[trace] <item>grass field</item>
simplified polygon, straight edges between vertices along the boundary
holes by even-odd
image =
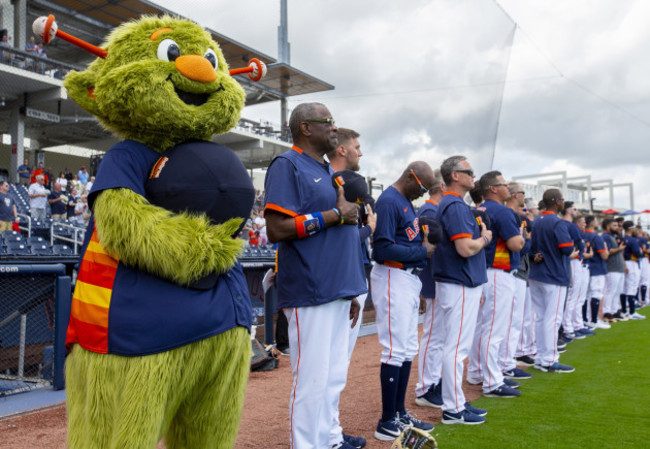
[[[475,406],[488,409],[487,423],[477,426],[437,424],[433,433],[441,449],[469,448],[476,449],[501,448],[570,449],[633,448],[650,448],[650,319],[615,323],[610,330],[597,330],[597,335],[570,343],[559,361],[575,367],[575,372],[567,374],[546,373],[530,368],[526,370],[533,375],[532,379],[521,381],[521,397],[512,399],[482,398],[473,402]],[[649,315],[650,306],[639,311],[642,315]]]

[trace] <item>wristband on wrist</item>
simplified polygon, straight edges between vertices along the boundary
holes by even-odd
[[[320,212],[315,212],[317,213],[307,214],[295,217],[295,221],[297,234],[299,239],[305,238],[315,234],[325,229],[325,224],[323,216]]]
[[[487,247],[489,243],[488,238],[484,235],[482,236],[485,241],[485,247]]]
[[[331,209],[338,215],[340,221],[339,224],[343,224],[344,222],[344,218],[343,218],[341,213],[338,208],[335,207]]]

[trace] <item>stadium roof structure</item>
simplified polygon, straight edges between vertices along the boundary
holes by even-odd
[[[94,150],[105,151],[117,140],[99,125],[97,121],[68,98],[60,80],[52,76],[54,69],[43,75],[16,65],[0,64],[0,133],[11,134],[11,108],[18,103],[24,120],[25,136],[38,143],[38,149],[65,144],[81,146]],[[24,20],[13,20],[24,25],[24,36],[32,36],[31,23],[38,17],[54,13],[61,29],[94,45],[100,46],[108,33],[118,25],[146,14],[155,15],[166,14],[183,16],[146,0],[25,0]],[[259,82],[253,82],[245,75],[234,76],[246,91],[246,106],[285,99],[292,96],[314,93],[334,89],[332,85],[285,63],[280,63],[274,58],[213,30],[206,28],[220,46],[231,68],[245,67],[251,58],[256,57],[267,64],[269,74]],[[291,144],[279,139],[279,131],[265,131],[259,123],[236,128],[224,136],[215,137],[215,141],[231,146],[240,156],[248,168],[266,167],[274,156],[286,150]],[[57,63],[64,70],[80,70],[93,60],[94,56],[60,39],[55,39],[46,47],[48,68]],[[44,121],[37,115],[25,115],[26,107],[58,116],[58,123]],[[15,54],[20,57],[22,45],[16,40]]]

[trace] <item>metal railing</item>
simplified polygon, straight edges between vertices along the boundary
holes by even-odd
[[[80,228],[74,225],[57,222],[53,222],[50,227],[50,245],[54,245],[54,240],[60,240],[68,242],[73,244],[74,254],[79,254],[79,245],[83,242],[85,235],[85,228]],[[63,235],[59,235],[55,233],[56,228],[67,228],[72,231],[73,237],[68,237]]]

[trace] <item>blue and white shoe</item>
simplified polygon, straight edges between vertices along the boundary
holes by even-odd
[[[483,393],[485,397],[501,398],[513,398],[521,396],[521,392],[504,384],[499,387],[487,393]]]
[[[465,410],[469,411],[469,412],[482,417],[487,415],[487,410],[480,408],[472,406],[470,402],[467,402],[464,404]]]
[[[586,334],[584,334],[582,329],[579,329],[575,331],[573,335],[574,337],[574,339],[584,339],[586,338]]]
[[[413,427],[426,432],[429,432],[434,429],[434,425],[420,420],[412,416],[406,409],[403,413],[398,412],[397,415],[399,420],[403,425],[405,427]]]
[[[400,420],[396,417],[386,421],[379,420],[376,430],[374,434],[375,438],[379,440],[386,441],[392,441],[396,439],[401,433],[405,427]]]
[[[507,379],[522,380],[530,379],[532,376],[531,374],[524,371],[518,368],[513,368],[515,369],[508,370],[503,372],[503,376]]]
[[[366,439],[362,437],[356,437],[344,434],[343,435],[343,441],[349,445],[355,448],[360,449],[366,446]]]
[[[503,382],[503,384],[511,388],[516,389],[520,387],[520,385],[518,382],[504,377]]]
[[[420,396],[415,399],[415,403],[420,406],[429,407],[440,408],[443,403],[440,385],[440,382],[439,384],[430,388],[424,395]]]
[[[485,422],[486,418],[473,413],[466,409],[458,413],[453,413],[449,411],[443,411],[442,418],[441,422],[445,424],[458,424],[473,425],[477,425],[481,424]]]
[[[556,362],[551,365],[547,366],[536,364],[534,368],[544,372],[559,373],[570,373],[575,371],[575,368],[567,365],[560,364],[559,362]]]

